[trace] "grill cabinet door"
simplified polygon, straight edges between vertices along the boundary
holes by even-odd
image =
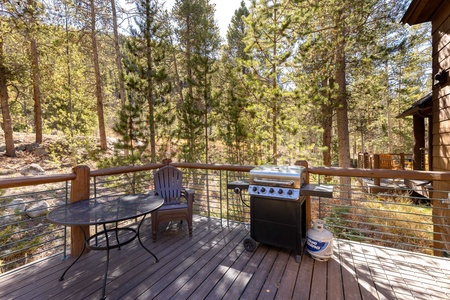
[[[305,237],[305,213],[302,207],[304,203],[304,198],[294,201],[289,201],[281,199],[267,197],[251,196],[251,235],[254,240],[273,246],[292,250],[296,250],[297,254],[301,255],[303,242],[302,241]]]

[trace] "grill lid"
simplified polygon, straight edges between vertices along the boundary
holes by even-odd
[[[287,166],[265,165],[261,165],[250,170],[250,183],[258,185],[279,186],[300,188],[301,182],[301,177],[305,168],[301,166]]]
[[[250,175],[265,176],[288,177],[300,177],[304,168],[303,166],[289,166],[267,165],[262,165],[256,167],[251,170],[250,171]]]

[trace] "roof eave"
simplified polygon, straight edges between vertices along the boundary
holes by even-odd
[[[432,93],[429,93],[417,101],[413,103],[410,107],[395,117],[398,118],[404,118],[404,117],[416,115],[422,117],[428,117],[432,112]]]
[[[412,25],[418,24],[426,22],[430,22],[432,18],[435,14],[447,0],[413,0],[401,20],[402,23]]]

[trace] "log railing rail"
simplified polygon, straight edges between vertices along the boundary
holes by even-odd
[[[375,178],[401,178],[436,181],[450,181],[450,172],[434,171],[391,170],[379,169],[340,168],[338,167],[309,167],[307,171],[311,174],[334,176],[362,177]],[[75,180],[77,176],[74,172],[69,174],[49,175],[43,175],[31,177],[10,178],[0,179],[0,189],[35,185],[58,182],[71,181]],[[128,167],[121,167],[97,170],[90,170],[91,177],[112,175],[158,169],[163,164],[151,164],[151,165]],[[248,172],[254,167],[252,166],[221,165],[209,164],[185,163],[172,163],[171,165],[181,168],[220,170]]]
[[[73,202],[88,198],[90,194],[90,178],[94,177],[153,170],[163,166],[163,164],[148,164],[146,165],[138,166],[120,167],[96,170],[91,170],[86,166],[78,166],[73,168],[73,173],[68,174],[37,176],[32,177],[0,179],[0,189],[3,189],[58,182],[71,181],[70,201]],[[398,170],[376,169],[344,168],[332,167],[308,167],[309,174],[342,177],[392,178],[397,178],[436,181],[450,181],[450,172],[422,171]],[[178,168],[215,170],[224,171],[249,172],[254,166],[221,165],[211,164],[187,163],[171,163]],[[77,255],[82,248],[81,246],[84,242],[82,232],[72,228],[71,255]]]

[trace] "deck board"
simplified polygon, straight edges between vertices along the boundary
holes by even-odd
[[[352,300],[358,300],[362,299],[360,289],[361,288],[358,283],[358,278],[355,271],[356,267],[354,264],[353,255],[351,245],[352,244],[337,242],[341,261],[341,269],[343,282],[343,286],[345,297],[345,299]]]
[[[313,299],[326,299],[327,297],[327,280],[326,282],[328,265],[327,263],[316,263],[318,264],[314,264],[314,271],[312,277],[311,287],[310,298]]]
[[[294,290],[293,299],[309,299],[311,288],[312,282],[312,278],[314,266],[314,261],[311,257],[307,255],[303,255],[299,269],[299,273],[297,278],[297,282],[296,286]]]
[[[258,298],[263,300],[265,299],[269,300],[270,299],[275,299],[277,293],[281,283],[280,280],[282,278],[290,256],[290,252],[286,250],[279,251],[276,259],[261,289],[260,295]]]
[[[295,256],[291,255],[288,258],[287,264],[284,273],[281,277],[286,279],[280,282],[278,291],[275,298],[277,300],[291,299],[289,298],[292,297],[296,282],[296,277],[297,279],[299,269],[296,260]]]
[[[339,252],[335,251],[334,256],[328,262],[327,286],[327,290],[332,291],[334,291],[333,298],[335,300],[342,300],[344,299],[344,295],[342,283],[342,276],[340,264],[340,257]]]
[[[383,247],[335,239],[333,257],[327,262],[318,262],[305,253],[298,264],[294,252],[258,243],[255,252],[245,251],[242,241],[249,236],[248,228],[242,224],[195,216],[193,237],[189,237],[186,229],[172,224],[168,230],[162,230],[157,241],[152,242],[149,219],[145,225],[148,233],[143,237],[144,244],[160,258],[158,263],[136,242],[126,245],[120,250],[111,250],[107,286],[107,299],[283,299],[445,299],[450,299],[450,260]],[[71,268],[63,281],[57,280],[73,259],[62,260],[59,256],[40,261],[0,275],[0,299],[100,299],[105,259],[105,251],[92,251],[84,256]]]

